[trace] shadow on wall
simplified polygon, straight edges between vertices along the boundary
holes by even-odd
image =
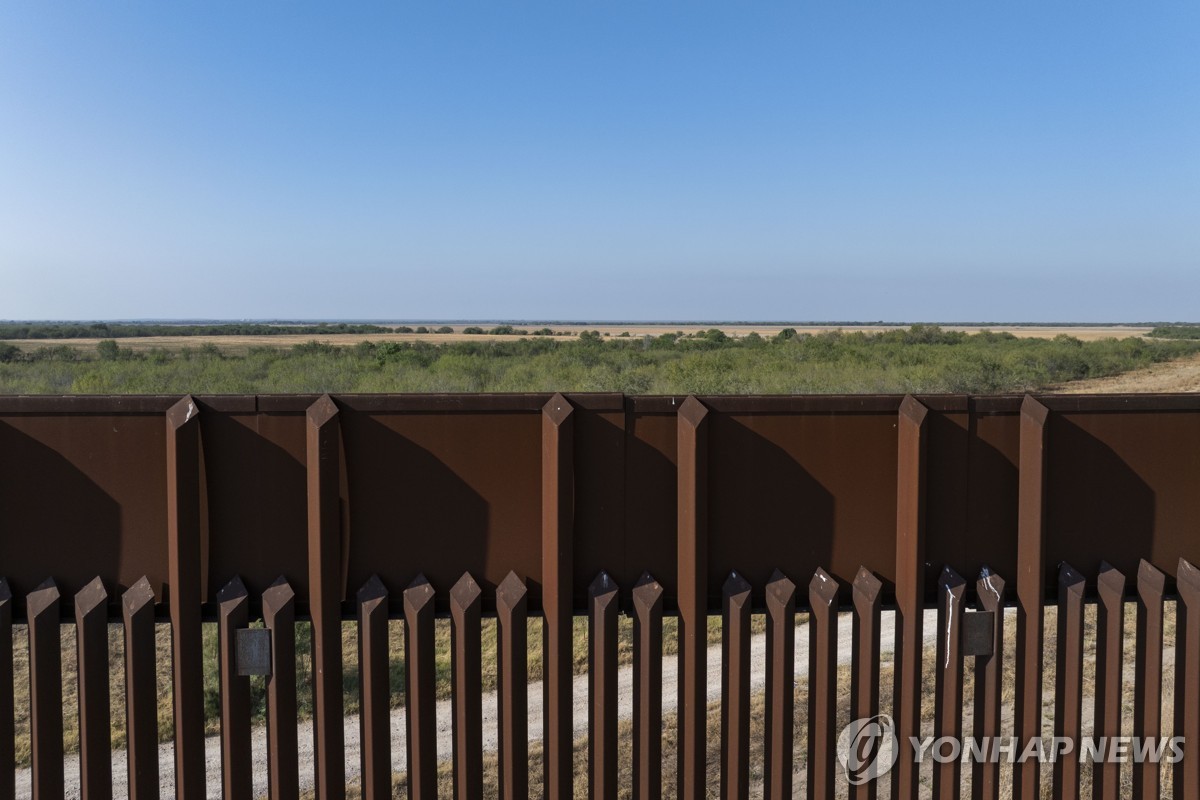
[[[807,585],[818,567],[832,571],[835,499],[791,454],[735,419],[713,414],[711,436],[720,438],[722,458],[709,460],[709,607],[720,608],[721,590],[732,566],[740,568],[753,587],[753,603],[760,608],[765,602],[765,585],[778,567],[797,585],[798,603],[807,604]],[[833,575],[846,588],[855,575]]]
[[[950,566],[972,585],[984,567],[1004,578],[1010,587],[1015,587],[1017,564],[1019,430],[1015,414],[989,416],[934,414],[929,416],[929,447],[927,455],[927,486],[937,488],[927,493],[926,540],[925,598],[927,603],[937,603],[938,585],[943,567]]]
[[[368,414],[342,409],[341,418],[346,450],[355,454],[348,475],[350,534],[347,597],[351,599],[373,574],[378,574],[388,589],[392,608],[399,608],[402,592],[420,571],[438,591],[437,607],[445,611],[447,591],[469,570],[491,598],[495,587],[483,581],[489,524],[488,503],[437,457]]]
[[[1089,588],[1094,588],[1101,561],[1106,561],[1125,574],[1130,588],[1136,578],[1140,558],[1151,556],[1155,535],[1156,501],[1154,492],[1111,447],[1068,419],[1053,414],[1048,434],[1049,452],[1046,491],[1048,506],[1046,516],[1046,590],[1048,598],[1057,596],[1058,566],[1064,560],[1087,577]]]
[[[117,502],[86,474],[51,447],[0,420],[0,515],[4,528],[0,533],[0,575],[8,579],[18,610],[23,614],[25,596],[47,578],[54,578],[62,595],[62,613],[67,616],[73,608],[73,595],[98,575],[116,598],[128,586],[118,585],[122,562],[121,510]],[[72,554],[68,562],[61,559],[64,552]]]
[[[257,414],[240,417],[223,413],[200,414],[207,487],[209,536],[209,559],[207,597],[212,598],[235,575],[240,576],[254,598],[283,574],[300,597],[307,597],[307,492],[305,463],[256,429]]]

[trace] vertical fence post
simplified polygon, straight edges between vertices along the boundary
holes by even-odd
[[[175,785],[177,800],[204,800],[206,792],[204,741],[204,714],[201,607],[204,590],[202,583],[203,534],[201,526],[202,507],[200,490],[201,472],[199,407],[191,396],[185,396],[166,412],[168,576],[168,599],[171,619],[175,745]]]
[[[548,800],[565,800],[571,797],[573,789],[572,599],[574,488],[573,407],[561,394],[555,394],[543,408],[541,445],[542,461],[542,585],[544,669],[543,689],[544,693],[544,797]]]
[[[313,690],[313,727],[315,746],[315,787],[318,800],[343,800],[345,793],[342,675],[341,598],[342,555],[340,491],[340,425],[338,408],[330,396],[324,395],[306,411],[306,448],[309,605],[312,624]]]
[[[81,795],[84,800],[112,800],[111,729],[108,642],[108,593],[98,576],[75,595],[78,674],[78,695]]]
[[[1005,580],[985,566],[981,571],[975,589],[978,606],[982,612],[991,612],[993,620],[991,651],[989,655],[976,657],[973,732],[976,737],[987,737],[994,742],[1002,735],[1002,686],[1004,655],[1004,602]],[[973,764],[972,795],[975,800],[999,800],[1000,760],[980,759]]]
[[[795,619],[796,585],[779,570],[775,570],[766,589],[767,623],[766,658],[766,708],[764,724],[764,797],[768,800],[784,800],[793,796],[793,766],[795,679]]]
[[[616,800],[618,792],[618,768],[617,645],[618,587],[609,575],[602,571],[589,587],[589,667],[588,671],[589,723],[588,757],[589,765],[589,795],[592,800]]]
[[[838,584],[824,569],[818,568],[809,585],[810,624],[807,752],[808,770],[808,797],[812,800],[833,800],[835,787],[837,669]]]
[[[1163,623],[1165,575],[1144,559],[1139,562],[1137,581],[1138,602],[1135,653],[1135,675],[1134,736],[1142,740],[1152,737],[1157,741],[1162,734],[1162,700],[1164,632]],[[1160,794],[1161,776],[1159,763],[1136,761],[1133,766],[1133,796],[1135,800],[1157,800]]]
[[[910,737],[919,736],[921,709],[921,659],[923,640],[925,541],[925,490],[928,408],[911,396],[905,396],[899,409],[898,426],[896,577],[896,619],[894,677],[894,703],[896,731],[899,744],[896,763],[892,771],[892,797],[898,800],[916,800],[918,789],[918,773]]]
[[[939,576],[938,589],[939,600],[935,676],[935,736],[962,740],[963,672],[962,645],[961,635],[965,601],[965,580],[947,565]],[[949,800],[959,797],[961,778],[961,759],[957,759],[935,764],[933,774],[933,797]]]
[[[409,796],[413,800],[437,800],[437,779],[436,660],[435,656],[434,603],[435,591],[423,575],[418,575],[403,593],[405,624],[406,706],[407,730],[406,738]]]
[[[1058,600],[1058,624],[1054,728],[1056,737],[1070,740],[1077,745],[1068,752],[1055,756],[1053,772],[1055,796],[1065,798],[1079,796],[1079,755],[1078,746],[1081,730],[1083,649],[1083,602],[1085,578],[1065,562],[1060,568]]]
[[[853,620],[853,651],[852,656],[850,698],[851,705],[850,716],[852,720],[874,718],[879,712],[879,686],[881,635],[880,629],[881,615],[881,596],[882,582],[869,570],[861,565],[852,585],[854,611]],[[850,797],[856,800],[874,800],[878,791],[878,780],[870,780],[863,783],[850,785]]]
[[[238,630],[247,628],[249,620],[249,600],[247,591],[240,577],[236,576],[217,593],[218,611],[218,640],[220,693],[222,784],[224,800],[250,800],[253,794],[252,775],[251,724],[249,677],[238,674],[236,637]]]
[[[1016,676],[1014,722],[1018,745],[1023,748],[1030,740],[1041,736],[1043,620],[1045,568],[1045,481],[1048,409],[1032,397],[1027,395],[1021,405],[1018,503]],[[1014,771],[1013,800],[1037,800],[1040,796],[1040,765],[1032,758],[1015,764]]]
[[[158,723],[157,714],[155,619],[155,595],[149,580],[144,576],[122,594],[122,612],[124,625],[128,783],[130,800],[156,800],[159,796]]]
[[[28,627],[31,745],[33,800],[61,800],[64,796],[64,759],[62,691],[62,669],[60,643],[60,594],[54,580],[48,579],[26,598],[26,615]]]
[[[12,622],[12,594],[6,579],[0,577],[0,800],[15,800],[15,718]]]
[[[1121,736],[1123,659],[1124,647],[1124,596],[1126,577],[1110,565],[1102,562],[1098,580],[1098,590],[1094,714],[1094,736],[1105,737],[1110,749],[1116,737]],[[1093,764],[1094,797],[1098,800],[1117,800],[1120,792],[1120,763],[1107,758],[1104,763]]]
[[[706,684],[707,616],[707,518],[708,409],[694,396],[688,396],[680,406],[677,415],[677,586],[679,612],[678,731],[678,800],[703,800],[706,792],[706,725],[707,721]]]
[[[376,574],[372,575],[356,594],[359,672],[361,789],[364,800],[383,800],[391,797],[392,788],[388,627],[388,591]]]
[[[271,631],[271,672],[266,681],[267,709],[268,785],[270,800],[288,800],[299,795],[296,671],[295,632],[295,593],[286,579],[281,576],[262,595],[264,626]]]
[[[660,800],[662,793],[662,713],[663,587],[648,573],[644,573],[633,590],[634,620],[633,711],[634,715],[633,744],[634,800]]]
[[[121,596],[121,615],[125,625],[125,720],[130,800],[156,800],[158,796],[158,698],[156,689],[155,598],[149,579],[144,576]]]
[[[525,583],[511,570],[497,589],[497,658],[499,758],[498,771],[499,793],[501,800],[527,800],[529,772],[528,761],[527,646],[527,589]]]
[[[734,570],[723,586],[722,671],[721,795],[724,800],[749,800],[750,702],[750,603],[751,585]]]
[[[1175,736],[1184,736],[1184,758],[1174,766],[1173,797],[1183,800],[1200,800],[1200,693],[1200,568],[1181,558],[1177,569],[1176,584],[1180,599],[1177,603],[1175,709]]]
[[[465,573],[451,590],[450,601],[452,633],[452,681],[453,787],[456,800],[473,800],[483,795],[483,755],[481,617],[482,589],[469,573]]]

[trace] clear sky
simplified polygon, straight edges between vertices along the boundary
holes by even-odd
[[[484,2],[39,2],[7,0],[0,4],[0,318],[364,318],[1116,321],[1200,319],[1200,2],[1180,2],[858,2],[491,0]]]

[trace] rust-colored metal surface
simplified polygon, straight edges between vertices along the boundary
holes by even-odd
[[[809,604],[811,611],[809,623],[809,664],[807,752],[808,797],[823,800],[831,800],[835,795],[837,670],[838,612],[839,585],[822,569],[818,568],[809,584]]]
[[[1017,621],[1014,729],[1021,741],[1028,741],[1041,735],[1042,706],[1043,646],[1046,557],[1045,552],[1046,526],[1045,515],[1046,451],[1049,410],[1040,402],[1028,396],[1022,404],[1019,425],[1020,438],[1017,531],[1018,559],[1015,565],[1017,600]],[[1040,800],[1040,765],[1031,759],[1016,764],[1014,771],[1013,800]]]
[[[1068,564],[1064,563],[1060,569],[1058,606],[1058,644],[1056,671],[1054,730],[1055,737],[1078,742],[1082,727],[1084,624],[1084,594],[1085,578]],[[1055,757],[1053,773],[1055,797],[1075,797],[1079,795],[1080,779],[1080,752],[1077,746]]]
[[[313,684],[313,730],[315,746],[315,779],[317,800],[342,800],[345,795],[343,708],[343,664],[340,604],[345,595],[344,562],[346,525],[344,518],[341,413],[331,398],[325,395],[312,404],[305,416],[307,515],[307,570],[310,614],[312,622]]]
[[[299,795],[298,731],[294,722],[297,716],[295,594],[287,580],[281,577],[262,594],[263,625],[271,632],[271,671],[266,680],[266,731],[268,754],[268,795],[271,800],[284,800]]]
[[[250,692],[249,678],[239,674],[237,667],[236,632],[248,626],[248,594],[241,580],[235,576],[218,594],[218,637],[220,696],[222,781],[222,796],[228,800],[249,800],[253,797]]]
[[[168,409],[165,416],[166,442],[166,478],[167,586],[164,593],[168,598],[172,633],[173,693],[175,732],[175,783],[177,800],[202,800],[206,795],[201,618],[204,580],[205,524],[207,516],[203,478],[199,411],[192,397],[184,397]]]
[[[1004,647],[1004,604],[1005,582],[1002,577],[985,569],[975,584],[976,603],[979,612],[991,614],[993,621],[990,653],[976,657],[974,666],[975,686],[973,725],[973,734],[978,737],[1000,737],[1002,730],[1002,714]],[[1000,761],[978,760],[973,765],[972,792],[973,800],[996,800],[1000,795]]]
[[[865,567],[860,569],[853,582],[853,648],[851,670],[850,705],[851,719],[872,719],[879,713],[879,688],[881,633],[880,628],[880,591],[883,584]],[[850,795],[853,800],[875,800],[879,788],[875,781],[850,785]]]
[[[660,800],[662,793],[662,731],[663,619],[663,588],[649,573],[644,573],[633,591],[634,618],[633,623],[634,654],[632,695],[634,720],[632,736],[634,784],[633,789],[634,800]]]
[[[12,617],[13,597],[6,580],[0,577],[0,800],[15,800],[15,713]]]
[[[950,567],[945,567],[939,579],[938,623],[935,668],[935,698],[934,721],[936,737],[962,738],[963,664],[962,632],[965,609],[966,581]],[[933,797],[949,800],[958,796],[961,789],[961,760],[953,759],[935,765],[933,773]]]
[[[123,593],[122,613],[125,651],[126,705],[128,783],[130,800],[154,800],[159,797],[158,721],[157,710],[155,625],[154,614],[155,595],[149,581],[143,578]]]
[[[548,800],[565,800],[572,795],[573,728],[572,653],[573,522],[575,518],[574,455],[574,427],[573,406],[560,395],[555,395],[543,406],[541,421],[541,591],[542,595],[544,667],[543,691],[544,797]]]
[[[525,800],[528,796],[529,777],[528,764],[528,718],[527,714],[528,680],[527,648],[528,634],[527,619],[528,593],[524,582],[511,571],[498,587],[496,591],[498,715],[499,758],[497,768],[497,775],[501,800]]]
[[[1093,731],[1111,741],[1121,735],[1124,644],[1124,604],[1126,577],[1116,569],[1102,561],[1097,583],[1099,599],[1097,604],[1095,690]],[[1094,766],[1094,797],[1098,800],[1116,800],[1120,795],[1120,764],[1114,760]]]
[[[481,602],[482,592],[478,584],[469,573],[465,573],[451,591],[452,652],[452,689],[453,787],[456,800],[467,800],[483,796],[483,743],[481,633]],[[381,704],[382,721],[387,719],[388,704]]]
[[[387,589],[377,576],[372,576],[357,594],[358,616],[359,700],[360,709],[361,775],[361,792],[364,800],[382,800],[391,796],[392,771],[391,766],[391,745]]]
[[[1178,596],[1176,621],[1178,634],[1181,638],[1176,647],[1175,718],[1175,730],[1189,742],[1200,741],[1200,680],[1200,569],[1189,561],[1181,559],[1177,569]],[[1185,752],[1182,762],[1174,766],[1174,797],[1189,800],[1200,798],[1200,755],[1194,746]]]
[[[556,468],[555,525],[570,533],[564,581],[574,613],[586,609],[589,581],[603,569],[622,587],[623,609],[643,571],[660,577],[668,614],[680,610],[679,526],[704,526],[703,599],[710,613],[720,610],[722,581],[734,567],[751,583],[754,608],[765,608],[765,587],[776,568],[800,582],[822,567],[848,592],[866,551],[889,607],[912,576],[899,575],[898,535],[921,523],[928,563],[974,576],[985,565],[998,574],[1017,574],[1019,529],[1044,526],[1045,565],[1071,559],[1084,574],[1095,576],[1102,558],[1125,575],[1136,574],[1141,559],[1172,576],[1179,558],[1198,557],[1189,521],[1200,515],[1200,495],[1191,489],[1200,468],[1200,400],[1192,396],[1037,397],[975,397],[941,396],[624,398],[619,395],[572,395],[555,402],[571,425],[571,449]],[[177,580],[192,580],[206,615],[216,618],[215,593],[236,575],[244,581],[257,613],[260,594],[283,575],[296,592],[300,615],[311,614],[309,541],[300,532],[318,522],[338,550],[331,577],[340,615],[354,617],[346,587],[360,587],[386,563],[385,585],[405,586],[421,572],[438,591],[437,611],[449,612],[449,590],[466,570],[480,582],[486,614],[494,610],[495,589],[510,571],[529,579],[531,610],[542,609],[545,518],[544,430],[548,394],[470,396],[338,396],[0,398],[0,502],[5,530],[38,530],[38,536],[0,538],[0,559],[13,594],[21,598],[53,574],[71,614],[70,598],[98,575],[115,600],[145,574],[165,611],[170,607],[170,530],[178,527],[187,556]],[[309,464],[308,429],[316,417],[334,456]],[[911,435],[914,426],[922,430],[924,478],[914,476]],[[924,605],[935,603],[937,570],[924,570],[918,585]],[[699,461],[706,471],[689,508],[679,508],[679,487],[695,481]],[[1053,597],[1058,576],[1049,568],[1037,570],[1044,600]],[[703,428],[701,448],[689,444],[690,426]],[[388,613],[398,616],[401,602],[393,595]],[[681,447],[692,462],[680,468]]]
[[[766,592],[767,626],[765,681],[766,685],[766,717],[764,723],[764,797],[768,800],[785,800],[793,795],[794,767],[795,641],[795,612],[797,588],[794,582],[777,570],[773,575]]]
[[[617,713],[618,667],[617,649],[618,643],[618,624],[617,585],[606,572],[601,572],[589,586],[588,639],[588,704],[589,708],[588,741],[589,796],[597,800],[615,800],[618,796],[618,717]]]
[[[677,419],[678,474],[676,487],[677,507],[677,528],[676,541],[679,650],[678,691],[678,795],[681,800],[700,800],[706,795],[706,680],[707,676],[706,643],[707,630],[708,528],[707,478],[709,429],[708,409],[693,396],[681,403]]]
[[[1164,625],[1163,619],[1165,575],[1143,559],[1137,573],[1137,623],[1135,647],[1135,686],[1133,735],[1141,739],[1161,732],[1162,714]],[[1159,765],[1136,762],[1132,769],[1133,797],[1137,800],[1149,800],[1160,796],[1161,778]]]
[[[112,800],[112,772],[111,768],[108,637],[106,605],[108,597],[101,580],[96,578],[75,595],[78,672],[78,696],[81,786],[81,797],[87,800]]]
[[[897,455],[894,569],[896,616],[894,678],[895,718],[898,740],[898,758],[892,774],[892,796],[900,800],[917,800],[919,777],[912,740],[920,733],[923,619],[926,554],[926,469],[929,434],[928,407],[911,397],[906,397],[900,407],[897,422],[898,451]]]
[[[963,704],[977,735],[1002,731],[1004,608],[1016,605],[1013,732],[1028,739],[1043,726],[1043,608],[1059,604],[1055,701],[1058,729],[1078,734],[1084,708],[1098,732],[1123,730],[1119,675],[1134,662],[1133,732],[1156,736],[1164,726],[1198,740],[1200,557],[1200,396],[1008,396],[636,397],[537,393],[511,396],[0,397],[0,800],[15,796],[12,624],[29,624],[33,794],[61,797],[63,732],[58,625],[74,623],[79,647],[81,786],[87,797],[108,797],[112,781],[107,735],[107,624],[124,625],[131,796],[157,796],[157,726],[152,689],[155,622],[171,621],[176,797],[249,794],[247,678],[233,672],[232,635],[260,617],[271,633],[271,674],[266,678],[269,795],[297,794],[295,624],[311,620],[316,796],[328,800],[345,796],[342,623],[359,620],[364,796],[390,794],[388,659],[404,658],[408,699],[408,782],[414,798],[436,794],[438,761],[450,761],[457,797],[482,792],[481,619],[497,616],[500,795],[517,800],[529,794],[527,614],[543,617],[544,797],[570,797],[573,791],[572,620],[590,614],[589,785],[597,797],[618,795],[615,618],[634,615],[633,796],[653,800],[672,782],[681,798],[747,795],[749,613],[767,612],[763,794],[789,797],[802,768],[810,797],[830,797],[846,788],[836,752],[838,714],[892,714],[901,745],[891,797],[917,797],[922,789],[907,737],[920,731],[924,610],[941,605],[933,714],[938,733],[963,733]],[[219,622],[223,767],[219,782],[205,776],[202,624]],[[434,618],[452,617],[453,752],[436,753]],[[677,763],[661,759],[663,615],[679,617]],[[726,637],[719,763],[708,764],[707,622],[723,613]],[[807,752],[792,759],[795,612],[809,614]],[[896,609],[893,706],[879,707],[880,609]],[[838,707],[838,608],[854,612],[848,710]],[[1081,609],[1097,602],[1096,697],[1084,697]],[[1179,798],[1200,792],[1200,759],[1189,749],[1171,779]],[[988,763],[969,769],[974,797],[1000,797],[1001,771]],[[1012,795],[1025,800],[1041,797],[1037,763],[1015,764]],[[1163,719],[1163,646],[1175,646],[1175,714]],[[959,796],[963,767],[945,764],[930,773],[938,796]],[[1054,793],[1072,794],[1080,765],[1069,756],[1056,763]],[[1134,796],[1159,796],[1159,770],[1133,766]],[[1097,797],[1118,795],[1120,771],[1107,764],[1094,771]],[[386,625],[406,618],[405,652],[387,653]],[[1137,641],[1123,637],[1124,602],[1137,601]],[[1178,610],[1176,641],[1163,641],[1166,604]],[[990,616],[991,628],[965,625],[967,604]],[[975,673],[974,697],[961,696],[968,668]],[[845,791],[871,798],[874,785]]]
[[[436,667],[434,631],[434,590],[423,575],[418,575],[403,593],[405,627],[406,699],[406,740],[410,800],[437,800],[436,709]]]
[[[65,794],[62,692],[62,664],[60,648],[60,591],[52,580],[48,580],[28,595],[26,604],[28,625],[30,692],[31,746],[31,774],[34,800],[62,800]]]
[[[721,751],[721,797],[725,800],[748,800],[750,788],[750,605],[751,586],[740,574],[732,572],[723,587],[722,642]]]

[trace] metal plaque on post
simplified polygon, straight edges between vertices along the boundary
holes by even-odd
[[[990,656],[993,652],[994,626],[994,613],[990,611],[976,611],[966,613],[963,618],[963,655],[968,656]]]
[[[271,671],[271,631],[264,628],[251,628],[236,630],[236,659],[237,673],[242,676],[261,675],[269,675]]]

